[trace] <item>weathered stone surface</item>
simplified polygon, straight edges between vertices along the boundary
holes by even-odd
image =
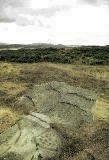
[[[92,118],[91,111],[91,109],[94,104],[96,100],[96,93],[93,92],[82,88],[66,85],[65,83],[61,82],[54,82],[45,84],[39,85],[35,85],[32,90],[31,90],[25,95],[23,96],[26,98],[21,98],[19,102],[20,104],[24,104],[24,100],[22,99],[25,99],[25,110],[27,106],[27,111],[28,109],[28,102],[29,100],[30,108],[35,108],[33,109],[37,111],[36,112],[42,113],[49,116],[53,123],[60,123],[73,126],[74,127],[78,127],[81,123],[85,122],[89,122]]]
[[[14,160],[17,160],[19,156],[19,160],[37,160],[41,157],[45,158],[49,158],[58,157],[61,153],[61,149],[65,145],[63,139],[62,134],[54,127],[54,130],[52,127],[54,123],[55,125],[53,126],[64,126],[64,128],[72,128],[73,132],[78,132],[78,130],[83,124],[91,122],[93,118],[91,113],[91,109],[94,104],[96,100],[96,93],[88,90],[77,87],[67,85],[61,82],[54,82],[41,85],[36,85],[30,90],[22,97],[21,97],[17,103],[18,107],[23,106],[24,108],[24,112],[30,114],[22,117],[16,124],[0,135],[0,151],[1,159],[7,158],[13,160],[9,158],[14,156]],[[30,112],[31,110],[35,112]]]
[[[17,124],[13,126],[8,130],[0,135],[0,154],[4,157],[6,158],[8,155],[8,157],[12,156],[11,152],[12,153],[15,155],[19,155],[22,157],[19,160],[23,158],[25,160],[29,160],[34,159],[34,160],[38,159],[39,154],[40,155],[44,158],[48,158],[53,157],[60,154],[61,149],[60,151],[62,145],[61,138],[55,130],[51,128],[47,126],[46,122],[42,121],[43,125],[40,122],[39,124],[40,118],[39,121],[35,120],[35,116],[31,116],[31,119],[30,116],[25,116],[20,120],[19,120]],[[16,160],[17,159],[16,156],[14,160]]]

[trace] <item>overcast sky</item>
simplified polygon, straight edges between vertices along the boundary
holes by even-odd
[[[50,43],[59,44],[86,45],[104,45],[109,44],[109,0],[0,0],[0,42],[5,43]]]

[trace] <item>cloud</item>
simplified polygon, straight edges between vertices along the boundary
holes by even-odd
[[[91,4],[89,3],[94,4],[95,4],[99,1],[101,0],[82,0],[83,2]]]
[[[31,0],[0,0],[0,22],[3,23],[10,23],[15,22],[16,24],[25,26],[26,25],[33,25],[37,20],[37,22],[40,26],[44,26],[42,22],[41,21],[40,19],[39,21],[39,16],[48,17],[48,18],[52,16],[58,12],[66,10],[68,10],[70,6],[66,5],[55,5],[49,6],[49,4],[47,8],[31,8]],[[36,4],[35,2],[35,5],[38,5],[38,0]]]
[[[32,25],[36,23],[41,27],[48,27],[48,24],[40,17],[48,18],[48,19],[58,13],[68,11],[74,7],[82,4],[97,5],[105,4],[108,5],[108,2],[109,0],[36,0],[0,0],[0,23],[17,23],[15,24],[24,26],[31,25]],[[33,7],[32,9],[31,5],[33,1]]]
[[[105,5],[109,7],[109,0],[77,0],[80,2],[81,1],[83,3],[94,5]]]
[[[48,17],[48,18],[52,16],[58,12],[63,11],[69,10],[71,7],[67,5],[68,6],[65,5],[61,5],[63,6],[54,6],[47,8],[33,9],[27,9],[24,11],[21,12],[25,14],[27,13],[29,15],[37,16],[41,16]]]
[[[7,43],[42,43],[40,42],[48,43],[52,43],[75,44],[108,44],[109,40],[109,20],[108,22],[109,16],[109,9],[106,3],[109,1],[101,0],[94,0],[96,1],[90,0],[53,0],[0,0],[0,41]],[[31,5],[30,1],[33,2]],[[103,5],[106,4],[106,7]]]
[[[29,1],[29,0],[26,1],[26,0],[21,1],[23,0],[0,0],[0,22],[7,22],[7,23],[16,21],[17,18],[20,17],[20,10],[23,9],[25,10],[26,8],[27,5],[28,7]]]

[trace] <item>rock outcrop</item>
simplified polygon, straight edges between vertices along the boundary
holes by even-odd
[[[27,113],[32,110],[49,116],[53,123],[57,123],[66,125],[70,125],[73,127],[79,127],[82,123],[91,121],[92,119],[91,109],[94,104],[96,100],[97,95],[96,93],[89,90],[78,87],[71,86],[66,84],[63,82],[50,82],[52,83],[48,83],[40,85],[36,85],[22,97],[20,99],[17,105],[18,105],[23,108],[24,112]]]
[[[62,82],[53,82],[40,85],[36,85],[20,98],[16,104],[19,108],[21,107],[27,115],[22,116],[22,118],[17,121],[16,124],[4,132],[0,134],[0,160],[4,159],[10,160],[14,159],[15,160],[33,160],[48,159],[52,158],[59,159],[59,156],[62,154],[63,148],[66,144],[67,135],[64,134],[60,128],[62,127],[67,128],[72,130],[74,134],[78,131],[81,126],[93,122],[93,117],[91,111],[91,109],[94,104],[96,100],[97,94],[93,92],[86,89],[81,88],[68,85]]]

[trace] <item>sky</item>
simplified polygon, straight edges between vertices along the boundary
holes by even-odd
[[[109,45],[109,0],[0,0],[0,43],[26,44],[35,43],[51,43],[55,44],[74,45]]]

